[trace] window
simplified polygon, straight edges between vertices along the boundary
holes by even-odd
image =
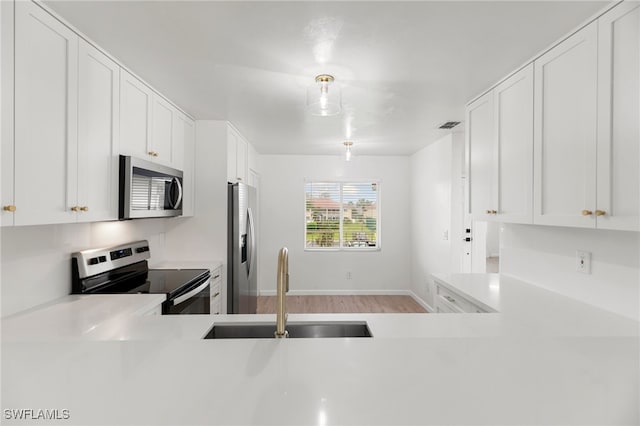
[[[331,250],[340,249],[380,249],[379,232],[380,217],[379,198],[379,182],[305,182],[305,200],[306,204],[305,213],[305,249]]]

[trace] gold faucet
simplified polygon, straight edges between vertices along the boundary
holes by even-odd
[[[275,338],[288,338],[288,333],[286,327],[287,316],[286,311],[286,294],[289,290],[288,258],[288,257],[288,249],[284,247],[280,249],[278,257],[277,278],[277,313]]]

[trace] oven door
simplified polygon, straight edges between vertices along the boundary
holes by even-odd
[[[210,314],[210,277],[207,277],[206,279],[196,285],[192,289],[181,295],[166,301],[163,306],[163,315],[168,314],[172,315],[179,314]]]

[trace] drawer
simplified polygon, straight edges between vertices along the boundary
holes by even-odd
[[[210,291],[210,308],[211,314],[220,314],[221,310],[221,282],[219,281],[216,283],[212,283]]]
[[[437,296],[439,301],[443,300],[454,308],[458,308],[459,312],[472,313],[476,312],[477,306],[462,297],[458,294],[438,284],[437,289]]]
[[[449,302],[443,296],[439,295],[436,301],[436,313],[464,313],[460,308],[454,305]]]
[[[221,268],[214,269],[216,270],[211,271],[211,280],[212,286],[216,284],[217,283],[221,283],[222,281],[222,272]]]

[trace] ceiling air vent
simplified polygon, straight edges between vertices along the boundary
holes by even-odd
[[[439,129],[450,129],[460,124],[460,122],[458,121],[448,121],[439,126]]]

